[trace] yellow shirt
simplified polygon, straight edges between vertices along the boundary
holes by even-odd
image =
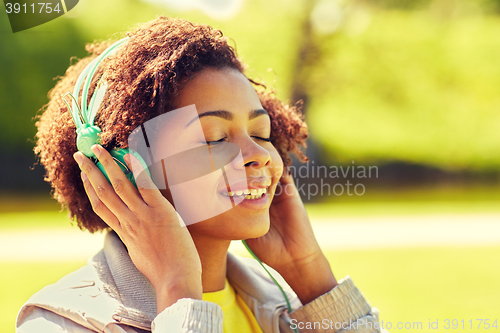
[[[263,333],[257,322],[253,314],[245,303],[226,279],[224,289],[216,292],[203,293],[203,300],[218,304],[222,308],[223,314],[223,333]]]

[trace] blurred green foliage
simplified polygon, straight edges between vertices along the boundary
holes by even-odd
[[[363,33],[355,36],[339,33],[330,39],[325,48],[320,73],[316,74],[313,83],[319,88],[314,90],[309,121],[314,136],[327,147],[338,159],[363,161],[397,160],[437,166],[446,169],[500,170],[500,63],[497,58],[500,53],[500,19],[496,16],[484,16],[476,15],[450,20],[442,20],[426,12],[378,11],[373,14],[371,23]]]
[[[28,140],[33,138],[35,131],[33,119],[36,113],[47,101],[47,92],[56,84],[52,79],[58,75],[63,75],[70,63],[69,58],[74,55],[83,55],[84,40],[77,29],[67,20],[61,19],[57,20],[57,29],[45,31],[30,30],[16,34],[11,33],[6,13],[1,11],[0,18],[0,138],[2,150],[9,152],[30,149],[34,144]]]
[[[13,34],[10,29],[8,18],[4,11],[0,11],[0,149],[8,152],[31,149],[35,133],[34,118],[38,110],[48,102],[47,93],[56,83],[55,78],[64,74],[70,62],[71,57],[82,58],[87,54],[84,48],[86,43],[112,38],[117,39],[136,24],[150,20],[161,15],[180,17],[194,21],[209,24],[220,29],[228,36],[242,58],[250,66],[248,74],[258,80],[262,80],[273,83],[278,75],[281,81],[275,85],[286,91],[286,83],[289,79],[295,48],[293,41],[297,29],[292,20],[297,16],[300,6],[280,12],[280,8],[286,8],[284,0],[268,4],[264,0],[255,1],[231,20],[219,22],[209,18],[200,12],[178,13],[163,7],[156,6],[136,0],[125,1],[117,0],[102,1],[86,0],[80,2],[74,10],[62,17],[32,29]],[[279,38],[279,44],[274,39]]]
[[[373,0],[368,3],[384,9],[416,10],[425,10],[431,7],[435,7],[448,8],[453,10],[456,9],[466,9],[475,8],[487,13],[497,13],[500,9],[500,0]]]
[[[311,102],[307,111],[312,137],[326,147],[330,161],[351,161],[374,163],[393,161],[430,165],[445,169],[498,172],[500,168],[500,62],[496,60],[500,52],[500,17],[496,16],[500,0],[438,0],[398,1],[394,0],[360,1],[340,1],[339,8],[344,8],[340,29],[326,35],[315,32],[312,38],[319,46],[317,60],[307,69],[311,75],[305,80]],[[308,19],[304,0],[246,1],[241,12],[230,20],[216,21],[199,12],[178,13],[166,8],[135,0],[111,0],[105,1],[83,0],[68,15],[27,31],[11,34],[6,13],[0,13],[0,151],[30,151],[35,131],[33,117],[47,101],[46,94],[55,83],[53,78],[64,74],[72,56],[85,57],[84,43],[96,40],[119,37],[134,24],[152,19],[158,15],[176,16],[213,25],[230,37],[240,56],[249,66],[248,75],[275,87],[280,98],[289,99],[304,21]]]

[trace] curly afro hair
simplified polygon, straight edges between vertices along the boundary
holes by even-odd
[[[89,97],[103,74],[108,84],[107,94],[97,113],[95,124],[102,129],[100,143],[106,149],[126,147],[129,134],[144,122],[166,112],[175,109],[173,105],[176,97],[183,85],[204,68],[232,68],[244,73],[244,67],[222,33],[206,25],[196,24],[180,19],[160,17],[136,28],[127,34],[131,39],[114,55],[106,58],[99,67],[89,90]],[[67,92],[73,91],[78,76],[89,63],[111,45],[112,41],[92,44],[86,47],[89,55],[68,68],[65,74],[49,93],[49,102],[36,124],[38,131],[36,135],[37,141],[34,151],[46,170],[45,180],[52,185],[54,198],[64,207],[68,208],[72,220],[76,219],[79,227],[92,233],[109,227],[94,212],[83,187],[78,166],[72,157],[76,150],[76,128],[62,97]],[[271,139],[287,167],[291,164],[290,153],[294,154],[302,161],[308,160],[300,150],[305,144],[308,134],[307,127],[301,114],[295,106],[289,106],[277,99],[273,92],[266,90],[265,86],[248,79],[254,84],[263,107],[271,117]]]

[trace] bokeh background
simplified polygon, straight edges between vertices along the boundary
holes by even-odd
[[[377,177],[297,177],[309,190],[322,181],[329,184],[363,183],[364,195],[309,194],[304,196],[312,221],[337,277],[351,275],[372,304],[381,309],[381,319],[392,324],[392,331],[472,332],[486,330],[485,320],[500,327],[498,304],[500,293],[500,0],[271,0],[191,0],[183,2],[172,0],[80,0],[79,4],[67,14],[43,25],[13,34],[4,7],[0,9],[0,332],[13,332],[16,312],[34,292],[81,266],[100,244],[102,236],[83,235],[50,196],[50,187],[43,182],[44,171],[33,155],[35,119],[47,102],[47,93],[74,59],[86,56],[85,43],[121,37],[130,27],[161,15],[172,16],[212,25],[222,30],[249,68],[246,75],[275,89],[278,96],[294,104],[301,99],[311,135],[307,154],[311,160],[308,167],[377,167]],[[397,323],[422,322],[423,328],[417,328],[395,328]],[[459,321],[457,327],[446,328],[446,319]],[[438,323],[437,329],[429,328],[429,321]]]

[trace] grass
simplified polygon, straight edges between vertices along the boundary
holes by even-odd
[[[77,223],[72,223],[66,210],[62,211],[60,206],[57,201],[51,198],[49,194],[13,192],[0,192],[0,230],[25,229],[56,228],[68,228]]]
[[[443,187],[385,191],[368,188],[365,195],[357,197],[342,196],[329,198],[326,202],[306,204],[307,209],[312,220],[318,219],[338,217],[413,215],[442,214],[500,214],[500,189],[497,185],[490,187]],[[18,194],[0,193],[0,230],[39,228],[70,228],[73,223],[69,219],[66,211],[59,212],[59,205],[47,196]]]
[[[413,248],[394,250],[332,251],[327,252],[327,256],[338,279],[349,274],[372,305],[380,309],[380,319],[394,325],[390,332],[403,331],[418,331],[449,332],[444,327],[444,319],[470,320],[481,319],[499,320],[497,306],[500,295],[500,285],[498,281],[500,270],[497,260],[500,256],[500,246],[493,247]],[[20,307],[32,294],[47,284],[53,283],[61,277],[85,264],[84,262],[39,263],[0,263],[0,269],[3,273],[0,277],[0,310],[3,314],[0,318],[0,332],[13,332],[15,318]],[[399,322],[422,322],[423,330],[396,330],[394,326]],[[434,322],[438,320],[439,328],[430,330],[427,326],[430,320]],[[475,332],[484,330],[475,328],[466,330],[452,330],[456,332]]]
[[[328,252],[327,256],[338,279],[349,274],[372,305],[380,308],[380,319],[393,324],[391,332],[398,331],[394,326],[399,322],[423,322],[423,328],[419,331],[446,332],[451,331],[444,328],[445,319],[469,320],[486,319],[500,323],[497,304],[500,297],[500,266],[497,261],[500,256],[500,246],[494,247],[455,247],[411,248],[394,250],[342,251]],[[428,329],[429,320],[434,322],[438,319],[439,329]],[[452,330],[456,332],[473,331],[481,331],[475,325],[474,329],[462,330]]]
[[[53,199],[52,199],[48,193],[38,193],[7,191],[0,191],[0,213],[12,212],[29,211],[48,211],[46,210],[56,211],[60,209],[60,205]]]
[[[62,277],[75,270],[85,265],[85,261],[81,262],[40,263],[35,262],[6,263],[0,262],[0,270],[2,273],[0,276],[0,310],[2,314],[0,317],[0,332],[14,332],[15,323],[15,319],[20,308],[28,299],[31,295],[47,285],[54,283]]]
[[[367,188],[365,196],[350,196],[329,197],[325,201],[306,205],[309,214],[312,219],[337,217],[380,216],[388,216],[442,214],[500,214],[500,188],[496,186],[486,187],[482,186],[470,187],[461,187],[457,186],[447,187],[442,187],[404,189],[394,190],[385,190]]]
[[[305,205],[312,221],[331,218],[331,223],[335,221],[334,217],[354,217],[412,215],[441,214],[478,214],[489,213],[500,214],[500,207],[497,201],[489,201],[467,202],[463,201],[449,202],[422,202],[405,201],[401,202],[367,202],[363,203],[347,202],[312,204]],[[0,230],[15,230],[45,228],[75,228],[75,223],[70,221],[66,212],[50,211],[36,211],[34,212],[16,212],[0,213]]]
[[[49,228],[56,228],[58,229],[71,227],[71,222],[66,212],[50,211],[36,211],[32,212],[16,212],[0,213],[0,230],[44,229]]]
[[[354,203],[344,202],[332,204],[312,204],[306,205],[309,215],[312,221],[316,219],[329,219],[328,222],[334,222],[336,217],[363,217],[417,215],[466,214],[500,214],[500,208],[498,201],[478,202],[473,203],[464,201],[452,202],[434,202],[420,203],[408,201],[409,202],[373,202],[360,204]]]

